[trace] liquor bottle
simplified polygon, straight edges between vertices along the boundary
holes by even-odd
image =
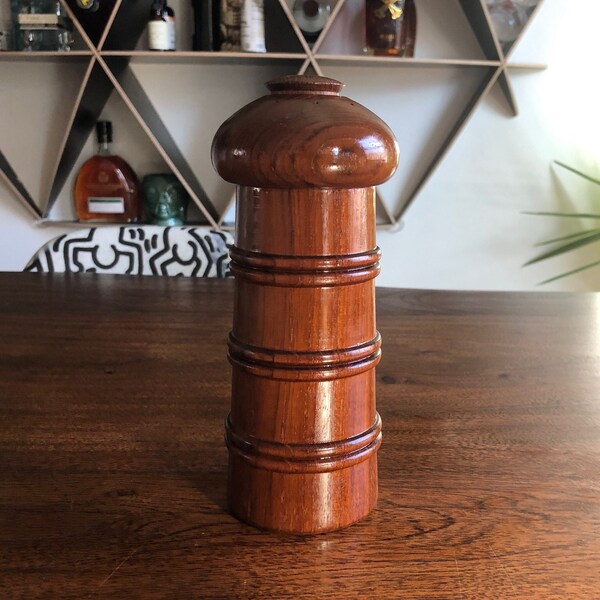
[[[378,55],[398,56],[413,55],[416,32],[416,16],[414,0],[366,0],[366,50],[370,53]]]
[[[148,26],[148,44],[149,50],[158,51],[174,51],[176,47],[175,20],[175,14],[172,8],[168,6],[166,0],[155,0],[152,4]]]
[[[240,20],[240,29],[241,49],[246,52],[266,52],[265,42],[264,19],[264,4],[263,0],[242,0]]]
[[[77,176],[74,191],[74,205],[77,218],[81,221],[116,222],[136,222],[140,219],[141,208],[138,179],[132,169],[122,158],[111,153],[110,146],[112,139],[112,124],[108,121],[99,121],[96,126],[98,145],[98,153],[83,164]]]
[[[192,0],[194,12],[194,25],[193,50],[198,51],[216,51],[220,50],[220,19],[219,0]]]
[[[225,51],[241,51],[241,0],[221,0],[221,8],[220,12],[221,18],[220,24],[221,36],[221,43],[220,50]]]
[[[18,31],[19,49],[28,51],[70,51],[73,43],[72,24],[60,2],[56,0],[19,0],[13,3],[15,14],[16,27]]]
[[[327,0],[295,0],[293,7],[293,15],[299,28],[308,44],[312,47],[318,38],[331,14],[331,3]]]

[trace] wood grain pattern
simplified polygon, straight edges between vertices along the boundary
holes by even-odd
[[[377,289],[378,325],[384,340],[384,353],[377,371],[378,408],[385,424],[385,438],[379,454],[379,502],[369,518],[343,531],[306,538],[261,532],[230,517],[224,509],[227,453],[222,441],[222,424],[229,408],[230,373],[225,356],[225,342],[233,311],[233,283],[228,281],[83,275],[0,274],[0,597],[5,598],[302,598],[558,598],[596,599],[600,588],[600,395],[597,294],[503,294]]]
[[[367,188],[385,182],[395,171],[398,160],[398,148],[393,133],[379,118],[366,108],[348,98],[338,96],[344,84],[329,78],[299,75],[282,77],[266,84],[273,94],[259,98],[239,111],[219,128],[213,141],[212,162],[223,179],[241,186],[268,188]]]
[[[374,279],[379,273],[380,253],[375,241],[375,185],[390,177],[397,166],[398,148],[392,133],[374,114],[339,94],[343,84],[333,79],[310,76],[286,76],[267,83],[272,94],[245,106],[219,128],[213,144],[213,163],[221,176],[238,185],[236,243],[231,252],[231,270],[236,279],[233,328],[229,338],[229,358],[233,367],[232,408],[226,423],[226,441],[230,452],[228,495],[230,510],[242,520],[266,529],[301,534],[312,534],[339,529],[365,517],[374,506],[377,498],[377,452],[381,444],[381,420],[375,408],[374,370],[381,357],[381,339],[375,327]]]

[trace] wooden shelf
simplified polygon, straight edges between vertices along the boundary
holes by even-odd
[[[436,59],[393,57],[366,55],[345,55],[317,54],[313,57],[321,64],[332,63],[339,63],[352,65],[367,64],[374,64],[382,66],[418,68],[423,67],[488,67],[497,68],[501,66],[501,61],[469,59]]]
[[[226,63],[231,64],[263,64],[271,62],[292,61],[301,61],[306,59],[306,53],[285,53],[281,52],[257,53],[229,52],[173,51],[175,52],[133,51],[106,50],[101,52],[102,57],[116,57],[129,58],[133,63],[164,64]]]
[[[43,62],[49,61],[56,62],[71,61],[76,60],[89,59],[93,56],[93,52],[89,50],[75,50],[67,52],[33,51],[0,51],[0,61]]]
[[[328,75],[327,71],[351,67],[383,67],[393,69],[410,69],[412,74],[434,77],[448,69],[462,71],[470,82],[475,77],[476,84],[453,123],[440,138],[438,150],[429,153],[409,184],[402,188],[394,211],[378,193],[378,227],[398,231],[402,225],[400,220],[438,166],[470,119],[477,107],[496,83],[500,85],[512,114],[517,114],[518,108],[509,78],[510,70],[542,70],[545,65],[509,62],[510,55],[542,4],[543,0],[529,13],[529,19],[516,42],[505,48],[498,41],[484,0],[448,0],[443,9],[451,22],[456,14],[466,33],[471,28],[475,51],[463,57],[439,56],[430,51],[433,57],[400,58],[348,53],[360,51],[355,42],[343,52],[331,52],[331,40],[348,35],[346,25],[351,22],[354,28],[363,5],[361,0],[340,0],[334,5],[331,16],[313,48],[309,48],[294,20],[286,0],[268,0],[265,4],[267,27],[267,46],[273,51],[265,53],[180,51],[163,53],[136,49],[146,25],[147,3],[128,0],[104,0],[96,22],[87,12],[79,21],[76,0],[60,0],[74,24],[78,50],[67,52],[0,52],[0,63],[88,61],[58,154],[50,192],[47,198],[33,199],[0,150],[0,175],[40,226],[50,225],[81,226],[77,221],[58,221],[51,218],[52,210],[111,94],[116,92],[166,164],[177,177],[209,224],[228,231],[232,225],[223,223],[233,200],[220,212],[215,209],[197,176],[132,69],[132,65],[166,65],[283,66],[293,73],[313,72]],[[417,10],[436,10],[438,0],[421,0]],[[17,142],[3,139],[2,144]]]
[[[99,227],[120,226],[141,227],[154,225],[150,223],[135,223],[117,222],[111,223],[96,221],[86,221],[70,220],[60,219],[62,220],[43,218],[37,218],[34,223],[41,227],[57,226],[78,228],[87,227]],[[183,224],[186,226],[206,226],[209,224],[205,221],[200,222],[187,222]],[[227,225],[220,228],[227,230]]]
[[[511,63],[506,64],[507,69],[523,70],[538,71],[542,71],[547,69],[549,67],[545,64],[535,63]]]

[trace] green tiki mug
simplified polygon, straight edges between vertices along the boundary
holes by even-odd
[[[150,174],[143,177],[142,188],[144,196],[144,222],[158,225],[169,226],[180,225],[184,224],[189,197],[185,190],[174,174]]]

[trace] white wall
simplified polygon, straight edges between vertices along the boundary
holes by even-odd
[[[587,251],[524,268],[520,266],[539,252],[532,244],[581,228],[594,226],[594,222],[581,223],[524,215],[521,211],[578,211],[592,209],[600,213],[600,189],[592,184],[582,185],[580,179],[550,164],[557,159],[598,177],[600,153],[600,83],[598,79],[597,24],[600,18],[600,3],[593,0],[572,0],[568,4],[557,0],[546,0],[512,59],[516,62],[547,63],[548,69],[541,72],[514,73],[512,80],[520,110],[519,118],[506,118],[502,94],[498,88],[477,111],[451,151],[406,216],[403,230],[398,234],[382,232],[379,238],[384,255],[381,285],[430,288],[505,290],[600,290],[600,267],[540,288],[536,284],[543,280],[600,258],[600,244]]]
[[[405,217],[401,232],[380,232],[379,242],[385,255],[379,285],[426,288],[519,290],[538,289],[537,282],[595,259],[595,250],[522,269],[520,265],[536,253],[533,243],[576,228],[581,224],[524,215],[523,210],[590,209],[598,195],[593,185],[583,185],[575,176],[550,167],[555,158],[597,175],[600,142],[596,56],[592,46],[600,16],[600,1],[572,0],[567,4],[558,0],[547,0],[515,55],[514,61],[547,63],[549,68],[542,72],[516,72],[512,79],[521,114],[517,119],[508,117],[503,97],[497,88],[482,104]],[[381,190],[390,205],[401,205],[400,185],[412,179],[434,149],[477,80],[476,71],[456,73],[453,69],[422,70],[362,67],[324,67],[325,74],[343,79],[347,84],[346,93],[380,113],[399,135],[402,159],[398,177]],[[212,173],[208,156],[209,141],[218,124],[243,104],[262,93],[260,82],[285,71],[283,67],[223,67],[191,65],[152,66],[141,64],[134,70],[217,206],[223,208],[231,190]],[[47,174],[52,167],[68,102],[76,90],[77,68],[70,65],[0,63],[0,142],[0,146],[34,194],[43,197],[49,185]],[[37,227],[0,180],[0,270],[20,270],[40,244],[66,230],[59,227]],[[162,161],[117,97],[112,97],[103,114],[115,122],[116,151],[126,157],[140,174],[163,169]],[[600,289],[598,272],[591,270],[540,289],[584,290]],[[70,218],[70,179],[52,215],[57,218]],[[94,152],[91,138],[82,154],[82,160]]]

